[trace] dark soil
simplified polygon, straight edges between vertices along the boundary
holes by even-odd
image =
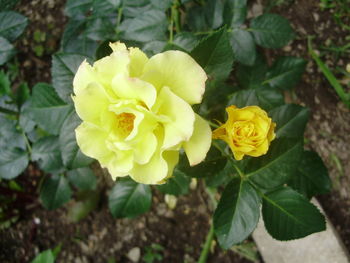
[[[196,262],[209,229],[209,222],[212,213],[208,198],[200,185],[185,196],[179,198],[176,208],[171,211],[164,202],[164,197],[154,189],[152,211],[136,219],[114,219],[108,211],[106,197],[100,201],[99,208],[77,223],[70,222],[67,216],[67,209],[71,204],[54,211],[47,211],[38,204],[28,210],[20,220],[9,229],[0,231],[0,262],[29,262],[40,251],[62,245],[57,262],[130,262],[127,256],[131,249],[138,247],[141,251],[141,259],[147,248],[153,243],[162,245],[165,249],[159,253],[163,256],[163,262]],[[297,33],[297,39],[282,50],[265,52],[270,64],[277,55],[291,55],[303,57],[309,61],[306,72],[302,81],[295,90],[295,95],[288,96],[291,101],[307,106],[311,109],[311,118],[307,128],[306,137],[309,141],[307,147],[317,151],[326,163],[333,181],[333,192],[318,198],[338,231],[346,246],[350,251],[350,112],[340,101],[333,89],[319,71],[307,52],[307,35],[317,36],[313,42],[315,49],[331,41],[337,45],[346,44],[345,38],[350,32],[342,29],[334,20],[330,11],[320,11],[318,0],[295,0],[274,8],[272,11],[283,15],[291,21]],[[19,51],[20,77],[32,86],[38,82],[50,82],[51,54],[57,50],[66,19],[63,14],[64,1],[44,0],[23,0],[20,4],[18,10],[29,18],[31,22],[24,36],[17,44]],[[216,246],[209,258],[208,262],[250,262],[231,251],[224,252]],[[46,39],[39,44],[44,46],[44,53],[39,57],[34,50],[34,33],[37,29],[46,33]],[[329,54],[323,58],[331,68],[345,67],[350,58],[344,55],[337,59]],[[37,185],[42,175],[33,169],[18,178],[20,183],[28,184],[27,175]],[[261,1],[257,1],[252,4],[253,11],[258,12],[261,8]],[[31,190],[34,195],[36,187],[32,185]],[[340,167],[335,163],[338,158]]]

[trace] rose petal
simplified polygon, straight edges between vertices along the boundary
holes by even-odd
[[[112,88],[115,93],[119,98],[134,99],[144,102],[149,109],[153,106],[156,99],[157,93],[156,89],[150,84],[141,80],[135,78],[131,78],[124,74],[118,74],[113,78],[112,83]]]
[[[160,92],[157,99],[156,103],[153,108],[153,109],[157,114],[162,115],[169,117],[170,122],[164,123],[164,139],[162,149],[168,149],[174,146],[183,141],[188,141],[192,135],[195,116],[193,111],[189,104],[179,97],[172,92],[170,90],[168,87],[164,87]]]
[[[209,124],[203,119],[199,115],[195,114],[195,118],[194,127],[193,133],[189,141],[184,143],[183,146],[184,149],[190,164],[192,166],[197,164],[204,160],[209,149],[211,145],[211,139],[212,133]]]
[[[166,52],[158,54],[150,58],[144,67],[144,70],[141,79],[151,83],[159,90],[165,86],[169,87],[174,93],[189,103],[192,104],[200,103],[205,89],[205,82],[207,77],[203,69],[186,53],[179,51],[166,51]]]
[[[106,93],[102,86],[95,82],[91,82],[84,90],[81,90],[77,96],[73,96],[73,100],[75,105],[76,112],[82,120],[87,121],[94,123],[98,125],[100,122],[100,115],[107,111],[110,102]],[[93,106],[91,103],[93,100]]]

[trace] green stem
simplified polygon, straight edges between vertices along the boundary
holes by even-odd
[[[119,27],[121,22],[123,10],[123,7],[119,7],[121,8],[118,8],[117,20],[116,27],[116,33],[118,37],[119,31]]]
[[[213,238],[214,238],[214,227],[212,223],[211,222],[211,226],[206,238],[206,240],[200,255],[200,257],[198,261],[198,263],[205,263],[207,259],[209,253]]]
[[[175,7],[174,13],[174,17],[175,15],[174,19],[176,32],[179,33],[181,32],[180,17],[180,12],[178,10],[179,5],[179,1],[177,0],[175,0],[174,3],[174,9]]]
[[[24,138],[25,142],[29,155],[29,156],[31,160],[32,149],[29,141],[28,138],[23,130],[21,128],[21,132]]]
[[[18,112],[14,111],[1,107],[0,108],[0,112],[7,114],[14,115],[18,115]]]

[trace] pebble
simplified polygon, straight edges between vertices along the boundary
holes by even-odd
[[[127,257],[133,262],[139,262],[141,254],[141,251],[139,247],[135,247],[133,248],[128,252]]]

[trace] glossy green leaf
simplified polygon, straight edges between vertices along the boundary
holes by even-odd
[[[318,209],[304,197],[288,187],[281,187],[263,197],[263,202],[262,213],[266,229],[273,238],[284,241],[296,239],[304,237],[313,233],[322,231],[326,229],[325,219]]]
[[[84,168],[79,168],[74,170],[68,171],[68,180],[76,187],[80,190],[93,190],[95,189],[97,184],[97,180],[95,175],[92,170],[88,167],[82,167]]]
[[[234,245],[242,242],[248,237],[255,228],[258,222],[260,214],[260,206],[261,200],[254,188],[250,185],[248,181],[245,181],[238,177],[236,177],[227,185],[222,195],[214,214],[213,220],[214,224],[214,230],[221,247],[225,249],[229,249]]]
[[[122,179],[124,180],[119,180],[111,190],[109,194],[109,208],[113,216],[119,218],[125,217],[132,218],[144,213],[150,209],[151,205],[152,195],[151,190],[149,185],[139,184],[130,179]]]
[[[233,52],[236,60],[245,65],[249,65],[250,66],[254,64],[256,57],[256,48],[254,40],[250,32],[247,31],[242,29],[236,29],[229,33],[231,45],[232,45]]]
[[[55,259],[55,258],[53,254],[51,249],[48,249],[38,254],[31,262],[32,263],[54,263]]]
[[[267,189],[271,189],[281,185],[285,184],[289,179],[295,172],[300,164],[300,160],[302,153],[302,143],[298,140],[279,139],[275,139],[271,144],[267,154],[260,157],[251,158],[246,164],[244,171],[247,177],[256,184],[260,187]]]
[[[171,5],[173,1],[171,0],[150,0],[151,4],[152,2],[153,7],[164,11],[171,7]]]
[[[59,144],[58,136],[47,136],[49,137],[44,137],[40,139],[33,144],[32,151],[32,160],[38,162],[41,169],[46,172],[53,173],[58,173],[63,171],[63,166]]]
[[[250,66],[246,66],[241,64],[239,64],[237,68],[236,75],[238,82],[242,88],[250,89],[257,88],[261,87],[266,75],[268,68],[268,67],[263,57],[259,55],[258,54],[255,60],[254,65]]]
[[[93,2],[92,11],[92,15],[95,16],[107,16],[112,14],[114,17],[117,12],[118,7],[120,7],[122,0],[107,0],[103,1],[99,0],[94,0]]]
[[[15,50],[13,45],[6,39],[0,36],[0,66],[4,64],[9,60],[10,60],[15,53]]]
[[[84,32],[88,38],[93,39],[91,40],[99,41],[107,39],[111,39],[116,36],[115,35],[115,26],[109,17],[98,17],[93,19],[89,19],[86,26],[86,31]]]
[[[263,47],[268,48],[280,48],[284,46],[295,37],[294,32],[288,20],[280,15],[274,14],[264,14],[257,17],[252,20],[250,26],[250,30],[253,34],[255,40],[257,44]]]
[[[306,63],[304,59],[296,57],[279,57],[268,71],[266,77],[264,84],[268,84],[269,86],[285,90],[290,89],[296,86],[300,80],[305,69]]]
[[[75,130],[81,121],[75,112],[72,112],[66,119],[63,124],[59,136],[59,141],[60,149],[64,166],[70,169],[73,169],[87,166],[94,161],[82,153],[78,145],[77,144],[75,134]]]
[[[69,221],[73,222],[77,222],[84,218],[92,211],[97,208],[100,198],[101,194],[97,191],[85,191],[77,194],[78,198],[78,200],[71,203],[70,204],[67,209],[67,217]]]
[[[21,83],[18,87],[16,93],[16,101],[19,108],[29,99],[30,95],[30,90],[27,83]]]
[[[94,0],[68,0],[65,6],[65,10],[64,11],[67,16],[72,17],[84,16],[90,9]]]
[[[127,18],[134,18],[138,16],[143,13],[144,13],[153,9],[155,9],[154,5],[151,2],[150,4],[150,0],[134,0],[132,1],[123,1],[123,16],[125,16]]]
[[[295,104],[287,104],[276,108],[269,112],[269,115],[277,125],[276,128],[276,137],[281,138],[285,137],[288,138],[299,138],[303,136],[304,132],[309,116],[309,109]]]
[[[236,28],[242,25],[244,22],[247,15],[247,0],[227,0],[225,4],[224,13],[224,17],[225,23],[231,27]]]
[[[42,202],[44,207],[49,210],[53,210],[62,206],[62,205],[70,200],[72,193],[72,192],[67,179],[64,176],[54,175],[53,176],[47,177],[44,182],[41,189],[40,194],[40,198]]]
[[[271,88],[264,87],[262,88],[243,90],[241,90],[234,93],[228,101],[227,105],[234,105],[240,108],[247,106],[255,105],[260,107],[266,111],[268,111],[284,104],[284,98],[281,92],[280,92],[275,89]]]
[[[223,17],[224,1],[222,0],[207,0],[206,3],[204,10],[204,13],[207,25],[208,25],[209,29],[216,29],[220,27],[223,23]]]
[[[292,176],[288,182],[288,185],[309,199],[314,196],[320,194],[324,194],[330,192],[331,188],[331,181],[329,176],[328,171],[322,160],[316,152],[310,151],[304,151],[301,160],[299,167],[295,174]]]
[[[26,27],[28,23],[28,19],[24,16],[16,12],[12,11],[6,11],[4,12],[0,12],[0,36],[5,38],[11,42],[12,42],[20,36]]]
[[[21,149],[17,148],[10,148],[6,149],[0,149],[0,178],[7,179],[12,179],[16,177],[22,173],[26,168],[29,162],[27,152]]]
[[[25,150],[26,148],[24,137],[20,129],[19,129],[17,121],[0,115],[0,150],[18,148]]]
[[[66,104],[59,98],[54,90],[51,85],[43,83],[37,83],[33,88],[31,100],[31,105],[29,109],[28,108],[28,113],[32,119],[34,121],[44,130],[54,135],[60,134],[59,133],[63,123],[69,114],[72,110],[72,106]]]
[[[0,73],[0,97],[4,95],[10,95],[11,93],[11,84],[8,76],[5,72],[1,70]]]
[[[200,178],[215,175],[225,167],[227,161],[226,157],[222,156],[221,152],[213,146],[212,146],[209,151],[204,161],[192,167],[189,165],[187,157],[185,155],[181,155],[178,167],[182,172],[188,176]]]
[[[87,19],[70,19],[69,23],[65,27],[61,41],[61,48],[64,53],[74,53],[92,58],[98,45],[97,42],[89,38],[85,32],[87,24]]]
[[[217,81],[221,81],[226,79],[229,75],[232,69],[234,58],[232,49],[229,41],[228,34],[225,28],[223,28],[204,39],[192,50],[191,55],[204,69],[209,76],[209,79],[213,79]]]
[[[180,171],[176,169],[175,169],[172,176],[168,179],[167,180],[165,184],[157,186],[158,190],[165,194],[176,195],[174,196],[184,195],[188,193],[190,181],[191,181],[190,178]]]
[[[165,33],[167,29],[167,21],[164,12],[157,10],[150,10],[140,14],[136,17],[131,19],[127,19],[123,21],[119,28],[121,35],[122,39],[138,41],[142,42],[146,42],[154,40],[165,40]]]
[[[15,8],[16,4],[20,1],[18,0],[0,0],[0,10],[10,10],[14,8]]]
[[[57,93],[64,101],[68,103],[72,103],[71,96],[73,92],[73,79],[76,72],[82,61],[86,59],[84,56],[76,54],[57,53],[53,56],[52,63],[52,67],[51,72],[53,85]]]
[[[189,52],[198,44],[199,40],[196,35],[190,32],[182,32],[175,35],[173,43],[180,47],[188,52]]]
[[[213,188],[215,188],[221,185],[226,185],[231,179],[233,175],[236,175],[236,171],[234,167],[231,162],[227,162],[224,168],[219,172],[210,176],[206,177],[205,176],[205,180],[206,186]]]

